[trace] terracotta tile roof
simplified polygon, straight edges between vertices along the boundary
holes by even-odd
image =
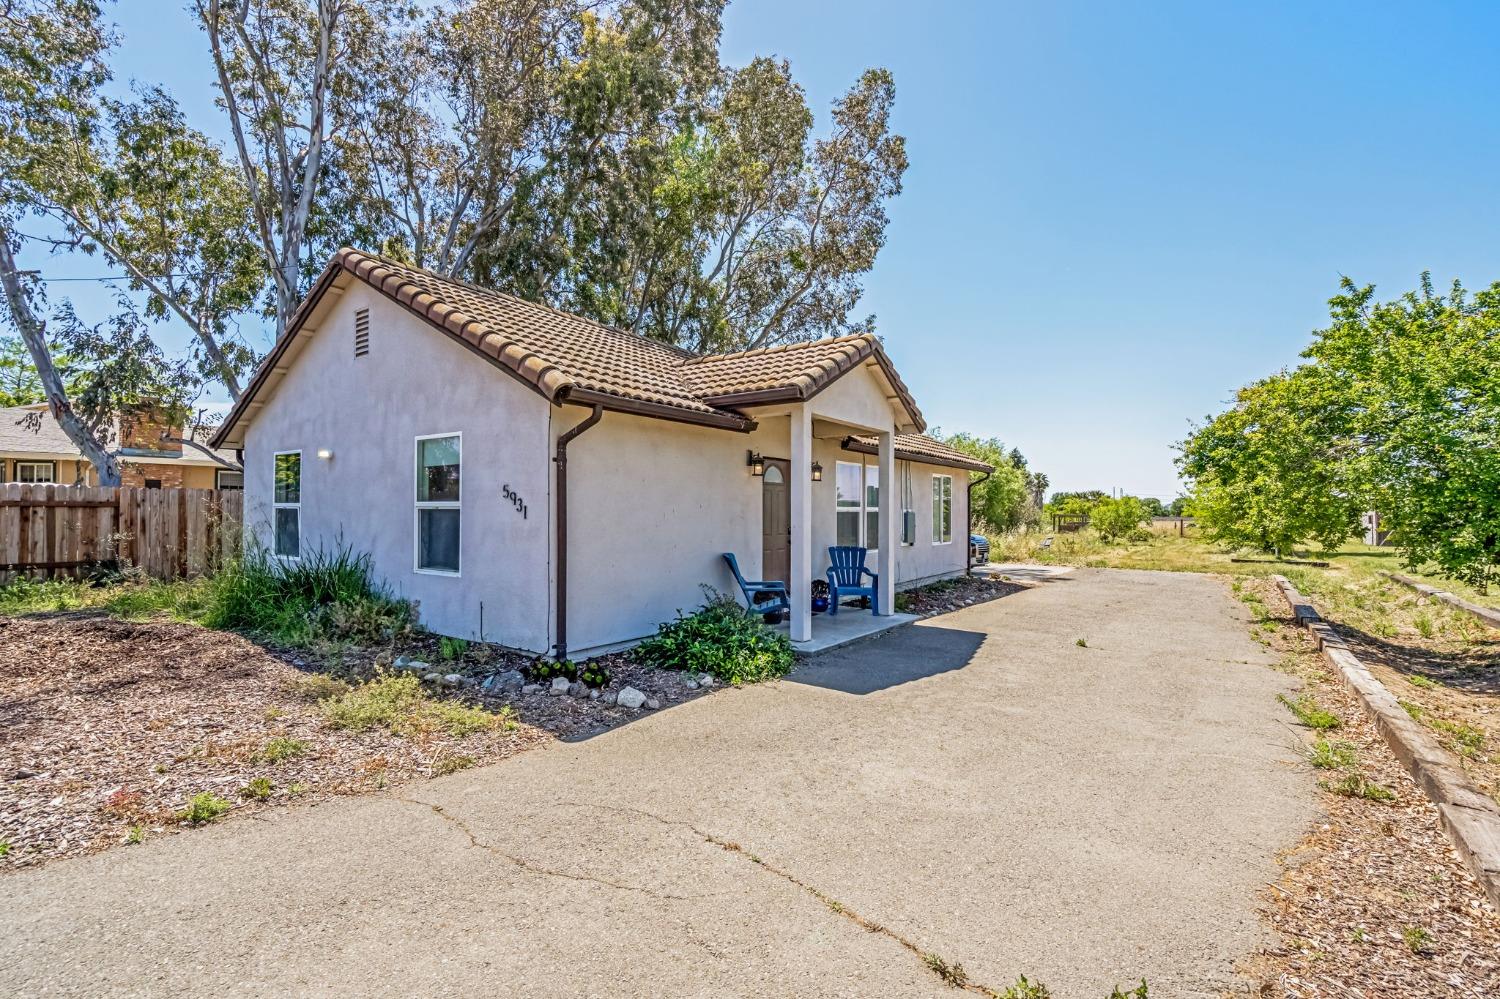
[[[898,459],[985,472],[993,472],[993,466],[951,447],[940,441],[922,434],[898,434],[895,439],[896,455]],[[875,437],[854,436],[844,439],[843,450],[869,454],[878,454],[878,443]]]
[[[609,408],[739,430],[753,429],[755,420],[733,408],[758,402],[806,399],[855,366],[873,358],[917,427],[925,426],[920,411],[873,335],[847,336],[736,353],[697,357],[671,346],[525,300],[349,248],[338,251],[227,418],[215,443],[222,443],[243,418],[252,399],[279,364],[303,322],[340,272],[348,272],[497,364],[553,402],[601,403]]]

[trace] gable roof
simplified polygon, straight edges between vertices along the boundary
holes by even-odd
[[[898,459],[915,462],[940,465],[983,472],[993,472],[993,466],[956,449],[934,438],[920,434],[896,434],[895,439],[895,452]],[[878,442],[876,438],[864,436],[853,436],[843,439],[842,450],[867,454],[878,454]]]
[[[281,360],[321,298],[347,272],[517,378],[553,403],[568,402],[741,431],[753,430],[756,421],[733,407],[774,401],[807,399],[862,362],[872,359],[890,386],[892,398],[906,410],[911,424],[920,429],[926,426],[919,409],[873,334],[847,336],[737,353],[697,357],[671,346],[548,307],[346,247],[336,253],[225,420],[213,443],[222,447],[247,416],[256,396],[285,371]]]

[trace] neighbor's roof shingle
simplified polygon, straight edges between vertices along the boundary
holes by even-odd
[[[273,371],[311,309],[339,271],[346,271],[506,369],[551,401],[612,404],[627,403],[644,414],[743,430],[753,428],[754,420],[733,408],[758,402],[805,399],[856,365],[873,357],[917,427],[924,425],[918,408],[873,335],[848,336],[737,353],[696,357],[674,347],[525,300],[349,248],[339,250],[223,425],[220,442],[244,416],[252,399]]]
[[[82,457],[81,452],[46,407],[23,406],[19,407],[0,408],[0,452],[63,455]],[[114,446],[111,451],[130,460],[155,464],[170,463],[184,459],[196,460],[208,457],[194,449],[184,449],[180,457],[173,453],[125,455],[120,447]],[[210,435],[206,428],[194,428],[194,439],[205,443]],[[217,450],[213,453],[223,461],[233,462],[233,454]],[[117,426],[112,429],[112,440],[117,444],[119,435]],[[36,430],[29,429],[34,423]]]
[[[920,434],[896,434],[895,439],[896,457],[902,460],[928,463],[986,472],[994,471],[992,466],[931,437]],[[873,437],[854,436],[846,439],[843,445],[844,450],[870,454],[878,453],[877,439]]]
[[[45,408],[38,409],[30,406],[0,408],[0,452],[26,452],[44,454],[80,455],[80,451],[69,438],[58,423]]]

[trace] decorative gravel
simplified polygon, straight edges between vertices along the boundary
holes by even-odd
[[[1016,593],[1028,588],[1023,584],[985,575],[977,575],[946,580],[901,592],[898,596],[898,609],[923,617],[934,616]]]

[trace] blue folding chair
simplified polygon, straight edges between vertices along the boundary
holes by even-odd
[[[831,563],[827,573],[830,595],[829,615],[837,615],[841,598],[849,596],[869,597],[873,614],[879,615],[878,593],[879,576],[864,565],[868,550],[862,547],[846,546],[833,546],[828,549]],[[870,585],[862,586],[863,576],[869,576]]]
[[[726,552],[722,555],[741,590],[750,611],[757,613],[767,614],[789,611],[790,605],[786,583],[779,581],[749,581],[744,578],[734,554]],[[771,595],[773,599],[756,604],[755,596],[763,594]]]

